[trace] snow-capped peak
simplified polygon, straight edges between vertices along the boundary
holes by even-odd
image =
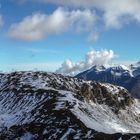
[[[129,66],[131,70],[134,77],[138,77],[136,76],[140,75],[140,60],[139,62],[132,64]]]
[[[106,70],[107,67],[103,65],[94,65],[90,70],[90,71],[95,70],[97,72],[103,71]]]

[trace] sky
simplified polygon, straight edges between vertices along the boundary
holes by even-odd
[[[126,64],[135,62],[140,60],[140,9],[140,0],[76,0],[78,1],[72,0],[0,0],[0,71],[30,70],[36,70],[51,71],[66,74],[73,74],[87,69],[95,65],[110,65],[115,63],[120,64]]]

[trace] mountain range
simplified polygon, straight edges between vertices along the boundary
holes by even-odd
[[[140,98],[140,92],[139,94],[140,88],[140,62],[137,62],[137,63],[126,66],[122,65],[109,67],[102,66],[98,66],[96,65],[91,68],[90,69],[80,73],[74,77],[81,79],[88,80],[93,80],[105,83],[109,83],[120,86],[124,87],[130,92],[132,96],[136,98]]]
[[[128,92],[125,88],[106,83],[102,83],[93,81],[87,81],[71,77],[65,76],[59,74],[42,72],[15,72],[7,74],[0,74],[0,139],[3,140],[61,140],[86,140],[84,139],[93,140],[125,140],[140,139],[140,101],[130,96]]]

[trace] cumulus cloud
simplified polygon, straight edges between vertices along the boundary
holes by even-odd
[[[107,29],[111,29],[113,28],[118,29],[132,22],[136,22],[140,24],[140,0],[19,0],[17,1],[24,2],[30,2],[28,1],[50,4],[54,4],[58,6],[63,6],[68,8],[71,9],[71,11],[61,8],[59,8],[52,13],[53,14],[47,15],[38,13],[31,16],[26,17],[19,23],[12,25],[9,32],[9,36],[16,39],[27,40],[36,40],[41,39],[53,34],[58,34],[72,30],[78,32],[78,31],[83,32],[89,32],[89,35],[87,35],[87,40],[90,41],[96,41],[101,30]],[[87,9],[85,10],[80,10],[82,9]],[[92,11],[97,11],[99,12],[94,12]],[[78,9],[76,10],[72,10],[73,9]]]
[[[102,12],[103,13],[101,17],[103,20],[107,28],[121,28],[124,24],[128,24],[131,20],[136,20],[139,24],[140,22],[140,1],[138,0],[32,0],[35,1],[50,3],[60,5],[75,7],[93,8],[95,8]]]
[[[109,66],[109,65],[114,58],[116,57],[115,53],[111,50],[103,50],[99,51],[94,50],[90,51],[86,54],[84,61],[80,61],[76,63],[72,62],[73,61],[69,59],[64,61],[60,68],[55,72],[63,74],[68,75],[74,75],[80,72],[88,69],[95,65],[100,65]]]
[[[0,15],[0,28],[2,26],[4,22],[3,19],[2,15]]]
[[[83,10],[74,10],[70,11],[66,9],[62,8],[58,8],[51,14],[50,15],[38,13],[31,15],[33,16],[28,16],[24,18],[21,22],[11,25],[8,35],[12,38],[22,40],[30,41],[34,40],[38,40],[50,36],[48,35],[59,34],[69,31],[80,32],[86,32],[90,34],[93,31],[94,25],[96,21],[96,17],[93,11],[87,9]]]

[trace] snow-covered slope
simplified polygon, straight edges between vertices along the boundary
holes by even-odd
[[[132,85],[132,81],[136,81],[137,78],[140,74],[140,62],[138,62],[138,63],[130,65],[131,66],[126,66],[122,65],[105,68],[104,66],[94,66],[90,69],[80,73],[74,77],[85,80],[93,80],[101,82],[109,83],[124,87],[129,90],[129,91],[132,95],[133,96],[137,98],[140,98],[140,96],[139,91],[131,92],[135,86],[133,83]],[[133,84],[134,86],[132,86]]]
[[[133,99],[125,89],[121,87],[110,85],[112,84],[103,84],[96,82],[90,81],[88,82],[74,78],[70,77],[64,77],[64,76],[51,73],[39,72],[14,72],[16,73],[4,74],[0,74],[0,139],[4,140],[7,139],[12,139],[12,140],[17,138],[22,140],[31,139],[46,139],[50,140],[55,139],[59,139],[63,140],[68,139],[94,139],[117,140],[120,138],[125,139],[129,139],[133,137],[140,137],[140,117],[139,119],[140,111],[140,104],[139,100]]]
[[[130,69],[122,65],[121,66],[117,66],[105,68],[101,70],[95,69],[97,66],[94,66],[90,69],[81,73],[80,73],[74,77],[81,79],[88,80],[93,80],[101,82],[105,82],[117,85],[126,87],[127,82],[133,77],[131,70],[128,70]]]
[[[136,76],[140,75],[140,61],[134,64],[132,64],[128,67],[130,68],[132,72],[134,77],[138,77]]]

